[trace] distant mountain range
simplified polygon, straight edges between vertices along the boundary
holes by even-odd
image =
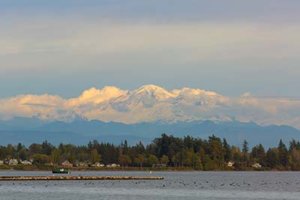
[[[261,126],[255,123],[245,123],[237,121],[229,121],[225,122],[217,121],[203,121],[181,122],[168,123],[164,122],[156,122],[129,124],[110,122],[104,122],[96,120],[89,121],[84,119],[76,119],[71,122],[53,121],[44,121],[37,118],[14,118],[7,121],[0,121],[0,144],[5,145],[9,143],[16,144],[20,142],[27,145],[36,142],[41,142],[47,140],[54,144],[64,143],[85,144],[89,141],[95,139],[105,142],[109,142],[118,144],[126,139],[129,143],[133,144],[140,141],[147,143],[163,133],[171,134],[177,136],[183,136],[190,135],[194,137],[206,138],[213,134],[220,137],[225,138],[232,144],[237,145],[241,145],[244,139],[248,140],[250,146],[261,143],[266,146],[275,146],[281,138],[286,142],[292,139],[300,140],[300,130],[289,126],[281,126],[275,125],[265,126]]]
[[[101,89],[91,88],[83,91],[81,95],[71,98],[66,98],[55,95],[49,94],[36,95],[30,94],[19,95],[12,97],[0,99],[0,120],[6,120],[15,117],[24,117],[29,118],[34,117],[46,121],[60,121],[69,122],[78,119],[97,120],[107,122],[113,121],[128,124],[135,124],[143,122],[147,122],[152,123],[158,121],[162,121],[168,123],[176,123],[179,121],[201,121],[205,120],[220,121],[252,121],[259,124],[269,125],[274,124],[284,124],[295,127],[300,128],[300,100],[281,98],[259,98],[246,93],[238,97],[231,97],[225,96],[213,91],[209,91],[195,88],[185,88],[169,90],[155,85],[146,85],[132,90],[125,90],[112,86],[107,86]]]

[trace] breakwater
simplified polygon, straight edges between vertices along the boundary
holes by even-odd
[[[151,176],[59,176],[53,175],[55,176],[0,176],[0,181],[57,181],[80,180],[161,180],[165,179],[163,177]]]

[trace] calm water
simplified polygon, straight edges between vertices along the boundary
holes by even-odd
[[[252,200],[255,199],[265,200],[284,199],[300,199],[300,173],[296,172],[155,172],[150,175],[159,176],[164,176],[166,180],[160,181],[64,181],[14,182],[0,182],[0,200],[51,200],[55,199],[60,200],[106,200],[110,200],[114,199],[119,200],[140,199],[147,200],[154,199],[158,200],[177,199],[199,199],[203,200],[236,199]],[[143,176],[150,174],[146,172],[72,172],[72,175],[126,175]],[[0,171],[0,176],[9,175],[52,175],[48,172],[29,172],[7,171]]]

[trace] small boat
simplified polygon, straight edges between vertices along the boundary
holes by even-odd
[[[52,173],[57,174],[68,174],[71,172],[67,169],[63,168],[55,168],[57,169],[53,169],[52,172]]]

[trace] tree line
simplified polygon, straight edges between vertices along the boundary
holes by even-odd
[[[95,163],[100,163],[107,165],[114,163],[126,168],[154,168],[208,170],[248,170],[253,169],[254,164],[256,169],[267,170],[300,170],[300,142],[295,140],[290,141],[288,147],[281,139],[276,147],[266,149],[261,143],[250,149],[247,141],[244,141],[241,148],[237,146],[231,145],[224,139],[212,135],[207,139],[195,138],[190,136],[186,136],[182,138],[164,134],[159,137],[154,139],[150,144],[146,145],[140,142],[135,145],[128,145],[126,140],[119,145],[108,143],[101,143],[96,140],[90,142],[86,145],[61,144],[55,146],[46,141],[40,144],[34,143],[27,147],[20,143],[16,145],[9,144],[5,146],[0,146],[0,160],[16,159],[20,161],[25,160],[31,160],[34,166],[43,166],[45,165],[58,166],[66,160],[75,165],[78,163],[86,163],[88,167]]]

